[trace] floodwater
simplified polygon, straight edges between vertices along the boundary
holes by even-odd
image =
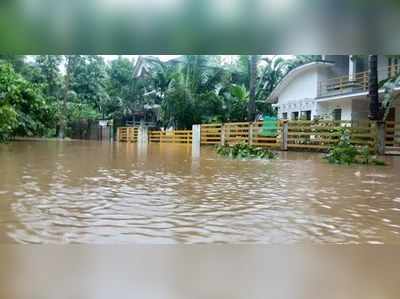
[[[291,152],[281,153],[278,159],[271,161],[241,161],[218,157],[212,147],[201,147],[201,155],[193,154],[191,145],[153,144],[147,146],[132,144],[113,144],[83,141],[60,142],[54,141],[20,141],[0,146],[0,243],[84,243],[88,244],[119,243],[144,243],[153,244],[176,243],[235,243],[290,244],[295,243],[376,244],[400,244],[400,157],[386,157],[389,166],[342,166],[330,165],[321,160],[321,154]]]

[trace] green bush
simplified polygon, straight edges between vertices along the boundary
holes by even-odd
[[[267,159],[271,159],[275,158],[275,154],[270,150],[246,144],[243,142],[233,145],[226,144],[217,146],[217,152],[219,155],[236,159],[252,158]]]
[[[43,135],[47,131],[47,126],[53,122],[53,112],[51,108],[46,102],[41,93],[40,88],[36,85],[24,79],[20,74],[16,73],[10,64],[0,63],[0,142],[6,141],[15,135],[22,136],[28,136]]]
[[[13,108],[9,105],[7,104],[5,105],[0,103],[0,143],[5,142],[9,139],[10,139],[13,133],[13,132],[18,125],[17,118],[17,114]]]
[[[345,128],[340,128],[340,139],[338,144],[331,147],[328,153],[324,158],[330,163],[335,164],[366,164],[385,165],[385,161],[378,160],[372,157],[369,147],[367,146],[359,148],[351,144],[351,138],[350,131]]]

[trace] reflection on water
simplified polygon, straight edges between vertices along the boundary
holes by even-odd
[[[37,243],[214,243],[218,242],[239,243],[276,243],[283,244],[296,242],[373,244],[390,243],[400,243],[400,158],[389,158],[389,167],[370,167],[364,166],[348,167],[334,166],[321,162],[320,155],[307,153],[282,153],[279,159],[272,161],[234,161],[216,156],[212,148],[201,148],[201,155],[192,157],[192,147],[184,145],[149,145],[141,149],[135,144],[114,144],[91,142],[55,142],[18,142],[0,146],[1,177],[0,182],[0,242]]]

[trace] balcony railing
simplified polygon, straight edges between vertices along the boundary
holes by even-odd
[[[344,76],[332,78],[325,81],[320,81],[318,85],[318,97],[322,97],[329,96],[352,93],[359,92],[363,92],[368,90],[369,78],[368,70],[364,72],[355,73],[351,79],[349,76]],[[397,76],[400,72],[400,65],[392,65],[387,67],[378,69],[378,73],[381,77],[383,75],[387,78],[392,78]]]

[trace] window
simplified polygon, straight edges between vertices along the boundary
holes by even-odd
[[[292,112],[291,117],[292,120],[298,120],[299,116],[299,112]]]
[[[301,119],[304,120],[311,120],[311,110],[306,110],[308,111],[302,111],[301,114]]]
[[[335,121],[340,121],[342,117],[341,114],[342,116],[342,109],[334,109],[333,112],[333,117]]]
[[[283,119],[287,120],[288,116],[288,114],[289,113],[286,112],[282,113],[282,119]]]

